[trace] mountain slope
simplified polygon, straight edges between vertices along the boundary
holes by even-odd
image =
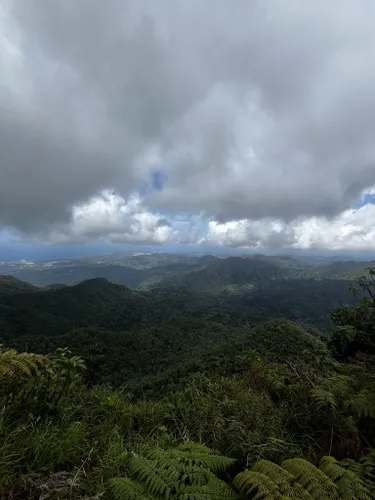
[[[24,281],[22,281],[12,276],[8,275],[0,275],[0,297],[3,296],[15,294],[25,292],[34,292],[38,290],[38,288]]]
[[[74,286],[51,290],[47,290],[36,293],[26,293],[11,295],[3,297],[0,303],[0,324],[5,336],[34,334],[51,335],[65,333],[76,328],[93,325],[118,330],[125,330],[132,329],[149,319],[151,314],[156,320],[157,314],[153,315],[153,311],[149,299],[139,293],[130,290],[125,287],[111,283],[101,277],[86,281]]]
[[[303,272],[305,266],[297,265],[292,265],[287,261],[272,257],[261,256],[248,258],[234,257],[230,257],[226,259],[219,259],[197,269],[192,270],[178,276],[173,280],[166,280],[158,285],[159,289],[161,287],[169,288],[175,286],[183,287],[191,292],[217,295],[224,292],[237,293],[241,293],[253,290],[258,287],[266,285],[276,279],[287,279],[296,278],[301,275],[308,274]]]
[[[135,268],[118,265],[76,265],[65,267],[45,267],[41,269],[23,269],[12,271],[16,277],[29,282],[35,285],[44,286],[56,283],[68,285],[73,285],[86,280],[94,278],[104,278],[110,281],[127,286],[135,287],[144,279],[144,275],[142,271]]]
[[[364,275],[366,273],[366,269],[375,267],[375,261],[360,262],[352,261],[341,261],[337,262],[333,262],[328,265],[320,267],[318,270],[320,276],[327,277],[335,279],[340,279],[353,280],[359,277]]]

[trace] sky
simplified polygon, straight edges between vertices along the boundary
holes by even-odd
[[[375,2],[371,0],[315,0],[309,3],[298,0],[108,0],[99,3],[91,0],[0,0],[0,261],[16,256],[92,253],[113,248],[155,248],[165,250],[184,248],[244,249],[258,251],[339,251],[362,252],[375,250],[375,29]]]

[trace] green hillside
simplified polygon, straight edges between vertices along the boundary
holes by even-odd
[[[363,262],[347,261],[341,261],[332,263],[326,266],[322,266],[319,270],[319,275],[325,277],[353,280],[364,274],[368,268],[373,268],[375,265],[374,261]]]
[[[277,258],[275,262],[272,258],[251,258],[232,257],[225,259],[216,260],[198,268],[187,272],[178,276],[172,281],[167,280],[158,285],[168,287],[174,285],[180,286],[192,292],[203,293],[217,295],[223,292],[240,293],[253,290],[258,287],[266,284],[275,279],[296,277],[299,273],[294,268],[286,265],[280,265]]]
[[[16,276],[23,280],[39,286],[47,286],[56,283],[69,285],[73,285],[86,280],[96,278],[103,278],[121,284],[132,287],[136,287],[144,278],[142,271],[131,267],[116,265],[91,265],[87,264],[78,266],[75,262],[74,265],[55,266],[43,266],[40,268],[29,268],[13,271]]]
[[[165,287],[148,292],[135,291],[100,278],[85,281],[77,285],[8,295],[0,300],[0,321],[2,342],[21,350],[28,350],[47,354],[60,347],[69,346],[75,354],[81,355],[90,366],[90,377],[118,385],[125,384],[134,391],[149,391],[161,394],[173,387],[177,387],[200,366],[206,366],[210,370],[216,368],[207,359],[208,352],[226,360],[233,369],[234,359],[228,353],[237,351],[240,344],[256,349],[268,359],[272,353],[283,353],[284,337],[291,327],[288,322],[280,323],[280,318],[300,321],[304,328],[298,326],[305,350],[310,351],[314,339],[303,330],[328,332],[330,327],[329,312],[341,302],[354,301],[345,281],[284,278],[291,273],[290,266],[270,265],[268,260],[254,259],[228,259],[212,262],[203,268],[217,271],[212,276],[218,276],[241,282],[243,278],[257,280],[258,286],[252,290],[236,293],[226,290],[216,295],[211,292],[213,284],[207,293],[197,293],[176,284],[170,289]],[[279,326],[271,342],[277,346],[272,350],[266,342],[266,352],[262,347],[263,338],[253,326],[273,317]],[[198,271],[191,271],[187,275],[193,275]],[[210,284],[218,283],[213,279]]]
[[[73,329],[92,325],[118,330],[134,329],[144,322],[151,321],[157,321],[162,313],[162,309],[153,310],[148,297],[120,285],[113,284],[102,277],[86,281],[74,286],[51,290],[42,290],[37,293],[29,293],[15,294],[4,297],[0,302],[2,327],[6,338],[22,335],[34,334],[51,336],[67,332]]]
[[[372,262],[343,261],[327,263],[327,259],[323,259],[321,265],[312,265],[290,256],[278,256],[250,255],[239,257],[220,258],[210,255],[143,254],[132,256],[115,255],[75,260],[6,265],[4,262],[0,267],[0,271],[7,275],[11,274],[18,279],[43,287],[50,287],[57,284],[73,285],[86,280],[101,277],[115,283],[127,286],[134,289],[145,290],[160,288],[182,287],[194,293],[217,295],[221,293],[241,294],[264,286],[276,279],[317,279],[351,280],[363,274],[367,268],[372,266]]]
[[[37,334],[52,335],[67,333],[71,330],[84,327],[95,327],[118,331],[135,329],[151,325],[168,323],[176,316],[186,316],[197,315],[201,318],[233,324],[237,322],[254,323],[270,318],[284,317],[325,330],[329,329],[329,312],[340,303],[351,303],[353,299],[346,280],[316,277],[316,268],[302,264],[295,259],[254,255],[244,258],[236,257],[221,259],[210,256],[193,258],[190,263],[176,262],[141,270],[136,270],[121,266],[100,266],[98,273],[102,273],[104,269],[116,281],[121,281],[120,269],[126,274],[130,271],[135,273],[139,293],[102,278],[90,279],[73,286],[50,285],[43,289],[39,289],[10,277],[3,278],[3,286],[15,292],[22,289],[23,294],[9,293],[0,301],[2,338]],[[56,273],[67,272],[58,267]]]
[[[61,331],[11,335],[0,349],[0,403],[1,407],[0,446],[0,498],[35,499],[40,498],[81,500],[170,499],[189,500],[248,499],[279,500],[290,498],[372,500],[375,496],[375,345],[373,273],[357,282],[363,293],[353,305],[340,305],[333,313],[332,335],[329,343],[310,333],[301,325],[283,317],[253,324],[210,308],[190,314],[182,302],[200,302],[189,292],[181,292],[174,302],[171,292],[138,293],[102,279],[91,280],[64,289],[6,295],[1,300],[2,307],[35,314],[34,321],[61,320]],[[85,313],[84,320],[93,323],[113,319],[113,327],[85,326],[61,333]],[[116,330],[125,310],[128,315],[124,330]],[[303,281],[277,278],[274,283],[299,283]],[[304,280],[322,285],[326,280]]]
[[[11,295],[24,292],[33,292],[38,290],[38,288],[34,286],[29,283],[22,281],[12,276],[8,275],[0,275],[0,298],[7,295]]]

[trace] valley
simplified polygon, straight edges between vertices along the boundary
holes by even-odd
[[[341,304],[351,304],[355,301],[350,288],[351,279],[363,272],[370,262],[335,262],[318,266],[313,266],[292,257],[273,257],[261,255],[219,258],[211,255],[142,254],[138,255],[116,255],[65,261],[3,264],[2,271],[14,273],[0,275],[0,320],[1,342],[9,347],[47,354],[66,346],[89,362],[96,381],[109,382],[118,386],[124,384],[142,394],[149,386],[154,395],[168,392],[171,379],[179,378],[180,385],[209,354],[236,350],[236,345],[248,342],[254,327],[265,321],[297,321],[305,330],[316,338],[327,339],[331,329],[330,312]],[[270,353],[261,348],[261,353],[267,357]],[[97,358],[100,362],[97,367],[92,360]]]
[[[368,500],[375,489],[371,478],[374,470],[375,366],[373,279],[372,262],[340,261],[312,265],[292,257],[251,256],[221,257],[198,255],[152,254],[113,256],[66,261],[2,264],[0,279],[0,397],[3,413],[0,437],[6,445],[0,448],[0,489],[21,499],[33,498],[48,481],[64,478],[51,498],[65,498],[64,487],[69,483],[70,499],[94,498],[98,492],[113,500],[164,498],[146,486],[155,469],[163,479],[160,492],[172,487],[181,500],[187,482],[173,483],[175,474],[184,474],[193,462],[194,473],[205,474],[204,489],[192,479],[193,498],[280,498],[257,495],[274,487],[267,474],[274,468],[283,477],[282,467],[296,463],[296,479],[305,467],[324,484],[311,498],[344,498],[348,489],[352,498]],[[334,464],[336,473],[347,475],[345,487],[336,482],[326,463]],[[208,467],[213,460],[232,465],[224,474]],[[251,494],[241,494],[241,480],[247,480]],[[288,492],[282,484],[277,491]],[[82,474],[79,463],[86,463]]]

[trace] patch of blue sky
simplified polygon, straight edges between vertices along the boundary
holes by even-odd
[[[139,193],[140,196],[143,197],[148,195],[155,191],[162,191],[167,181],[167,174],[160,170],[151,170],[149,181],[147,182],[140,188]]]
[[[353,205],[352,208],[355,210],[357,210],[364,206],[368,204],[374,204],[375,206],[375,194],[369,193],[365,193],[358,202]]]
[[[156,170],[151,172],[151,184],[153,189],[159,191],[161,191],[165,185],[167,181],[167,174],[159,170]]]

